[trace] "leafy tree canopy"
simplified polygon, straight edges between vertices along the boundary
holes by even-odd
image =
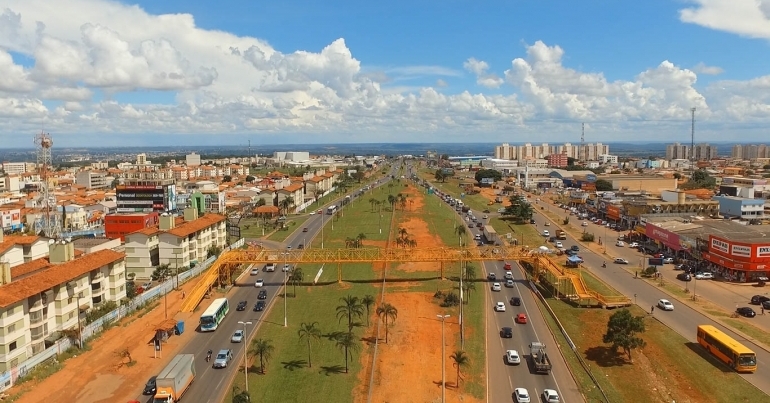
[[[482,178],[494,178],[495,181],[499,181],[502,179],[502,175],[499,171],[492,169],[482,169],[477,171],[475,175],[475,180],[480,183]]]
[[[531,205],[524,196],[516,195],[509,198],[511,205],[505,208],[505,211],[501,214],[504,216],[510,216],[519,221],[527,220],[531,218],[534,212],[534,210]]]
[[[686,190],[693,189],[713,189],[716,185],[716,179],[710,176],[705,170],[702,169],[697,171],[693,172],[690,179],[681,187]]]
[[[603,179],[600,179],[595,182],[596,190],[599,191],[609,191],[613,190],[613,186],[611,182]]]
[[[621,309],[613,314],[608,321],[606,333],[603,336],[603,343],[611,344],[616,353],[618,348],[622,348],[627,355],[630,361],[633,362],[631,354],[633,349],[645,347],[646,343],[642,338],[636,335],[645,332],[644,316],[633,316],[628,309]]]

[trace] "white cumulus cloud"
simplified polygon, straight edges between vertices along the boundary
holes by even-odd
[[[700,62],[693,67],[693,71],[697,73],[708,75],[718,75],[723,73],[725,71],[721,67],[715,66],[709,66],[702,62]]]
[[[737,34],[749,37],[770,39],[770,0],[690,0],[694,5],[680,10],[680,21],[699,25],[709,28]]]
[[[488,88],[499,88],[504,82],[504,80],[496,75],[488,73],[489,65],[485,61],[481,61],[474,58],[470,58],[464,62],[463,67],[468,71],[476,75],[478,84]]]

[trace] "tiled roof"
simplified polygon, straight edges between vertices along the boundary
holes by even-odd
[[[253,210],[253,212],[258,213],[277,213],[279,212],[279,208],[275,206],[272,206],[264,205],[258,207]]]
[[[207,213],[203,216],[193,221],[187,221],[181,224],[177,224],[174,228],[164,232],[180,237],[184,237],[220,222],[225,221],[226,217],[225,216],[213,213]]]
[[[0,254],[2,254],[9,250],[9,249],[17,244],[14,242],[6,239],[2,242],[0,242]]]
[[[51,265],[47,257],[43,257],[22,264],[11,268],[11,276],[12,280],[18,278],[27,274],[35,272],[43,268],[47,267]]]
[[[4,238],[6,242],[11,241],[17,244],[22,245],[30,245],[34,243],[40,239],[40,237],[32,235],[27,236],[21,235],[17,235],[13,236],[7,236]]]
[[[290,192],[292,193],[302,188],[304,184],[300,183],[295,183],[284,187],[285,188],[279,190],[279,192],[282,191]]]
[[[47,290],[71,280],[81,275],[111,263],[124,259],[125,254],[109,249],[104,249],[72,260],[68,262],[56,265],[49,264],[49,268],[16,281],[0,286],[0,307],[6,307],[11,305],[31,296]],[[40,260],[47,262],[47,259],[35,259]]]

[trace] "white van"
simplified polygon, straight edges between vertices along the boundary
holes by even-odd
[[[542,235],[545,237],[549,237],[550,235],[549,231],[547,230],[543,230]]]
[[[268,263],[265,267],[265,271],[268,272],[274,272],[276,267],[275,263]]]

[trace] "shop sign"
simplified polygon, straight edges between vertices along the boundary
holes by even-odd
[[[761,246],[757,247],[757,252],[756,256],[761,258],[764,257],[770,257],[770,246]]]
[[[728,254],[730,253],[730,247],[729,243],[726,242],[719,239],[715,238],[712,237],[711,243],[711,247],[716,250]]]
[[[679,236],[674,233],[654,225],[650,223],[647,223],[646,228],[646,236],[654,240],[661,242],[670,248],[676,250],[681,250],[682,248],[679,241]]]
[[[742,245],[737,245],[733,244],[732,247],[731,255],[749,258],[751,257],[751,247]]]

